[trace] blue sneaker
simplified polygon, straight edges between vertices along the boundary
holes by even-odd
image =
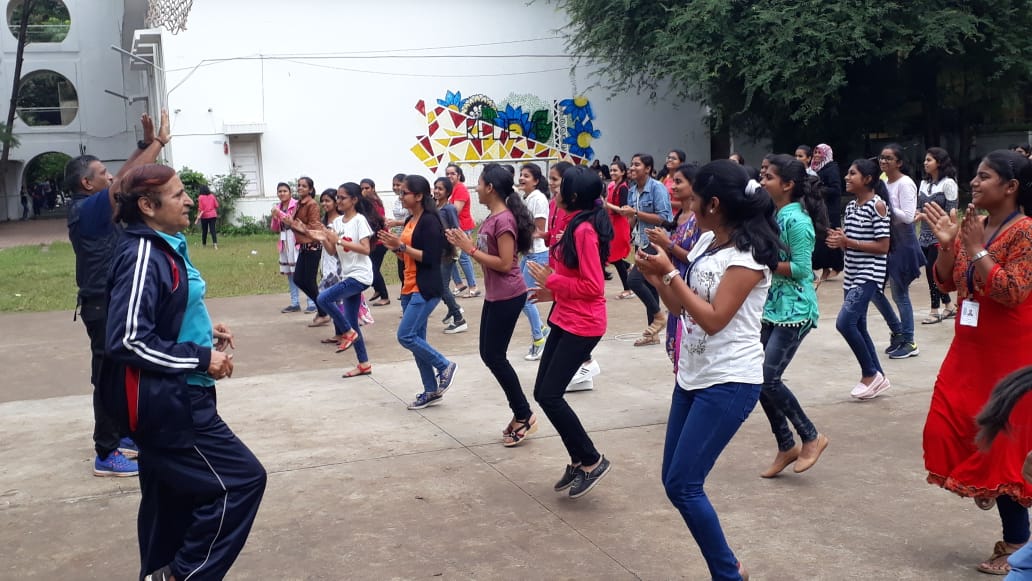
[[[422,392],[416,396],[415,400],[407,406],[407,409],[412,410],[419,410],[440,403],[442,396],[435,392],[431,393]]]
[[[457,370],[457,363],[452,362],[442,371],[438,373],[439,386],[436,392],[437,396],[443,396],[452,383],[455,374]]]
[[[93,472],[95,476],[106,477],[130,477],[138,475],[138,466],[136,461],[129,459],[117,450],[110,453],[106,458],[102,459],[98,456],[95,460]]]
[[[135,460],[139,454],[139,449],[133,440],[127,436],[120,439],[118,446],[118,451],[127,458]]]

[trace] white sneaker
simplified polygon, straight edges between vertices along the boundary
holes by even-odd
[[[546,340],[544,337],[540,339],[533,341],[527,354],[524,359],[528,361],[535,361],[540,360]]]
[[[572,383],[568,385],[565,391],[568,392],[573,392],[593,390],[593,382],[592,378],[578,383]]]
[[[876,372],[876,374],[870,385],[866,385],[862,381],[857,383],[850,393],[851,397],[858,399],[870,399],[890,386],[882,387],[882,384],[888,384],[887,380],[880,372]]]
[[[873,399],[891,387],[891,384],[887,377],[880,374],[879,373],[881,381],[876,384],[872,382],[872,389],[866,394],[860,397],[860,399],[865,400]]]
[[[468,325],[464,319],[460,319],[459,321],[453,321],[442,331],[446,334],[455,334],[464,332],[468,330]]]
[[[570,382],[569,386],[579,383],[592,380],[592,378],[600,374],[600,367],[596,360],[593,359],[586,364],[582,364],[573,378]]]

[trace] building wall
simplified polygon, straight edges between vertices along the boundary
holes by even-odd
[[[610,100],[608,89],[592,89],[583,68],[571,73],[572,60],[554,32],[566,22],[550,3],[510,0],[488,3],[465,0],[446,0],[432,4],[410,0],[362,4],[296,0],[287,11],[278,0],[195,2],[185,32],[162,37],[173,132],[172,155],[177,169],[186,166],[210,175],[231,172],[232,153],[226,155],[227,127],[259,126],[264,199],[240,204],[242,211],[256,215],[266,214],[277,183],[309,174],[319,189],[367,177],[375,179],[380,191],[389,191],[391,175],[401,172],[433,176],[434,171],[411,151],[420,137],[428,135],[428,119],[415,109],[420,100],[432,109],[451,92],[487,96],[497,104],[531,102],[548,104],[584,94],[590,102],[598,135],[588,140],[595,156],[606,163],[617,153],[626,160],[636,151],[651,152],[660,164],[669,147],[687,149],[690,159],[708,160],[708,141],[698,106],[667,101],[654,104],[633,93],[621,92]]]
[[[84,152],[99,156],[114,173],[131,151],[137,139],[138,120],[147,104],[139,103],[130,107],[123,101],[104,92],[106,88],[124,95],[135,95],[140,90],[138,74],[130,74],[124,57],[108,47],[122,44],[123,25],[132,28],[142,27],[141,0],[72,0],[64,0],[71,18],[71,26],[66,38],[60,43],[31,43],[25,48],[22,77],[36,70],[48,69],[60,73],[74,84],[78,97],[79,109],[73,121],[65,126],[30,127],[16,117],[14,131],[21,144],[11,152],[11,169],[8,173],[7,197],[0,206],[0,220],[17,219],[21,213],[19,196],[23,168],[33,157],[46,152],[61,152],[74,157]],[[7,26],[5,1],[0,8],[0,95],[0,103],[9,104],[16,58],[17,40]]]

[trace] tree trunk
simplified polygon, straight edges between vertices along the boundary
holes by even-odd
[[[24,58],[24,48],[28,44],[27,29],[32,6],[34,0],[24,0],[19,28],[15,67],[13,77],[13,84],[9,109],[6,121],[6,135],[3,136],[2,151],[0,151],[0,195],[6,205],[7,192],[7,172],[13,133],[13,127],[19,93],[21,72]]]

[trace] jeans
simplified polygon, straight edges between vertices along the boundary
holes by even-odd
[[[358,338],[353,344],[358,363],[368,363],[368,358],[361,329],[358,320],[358,315],[361,303],[362,293],[369,285],[361,283],[351,278],[347,278],[321,292],[318,296],[317,301],[318,306],[329,314],[334,324],[335,334],[342,335],[353,330],[358,334]],[[343,312],[337,307],[337,303],[343,301]]]
[[[438,387],[436,372],[442,372],[452,363],[426,342],[427,321],[432,312],[440,301],[439,297],[425,298],[418,292],[401,295],[401,303],[403,315],[398,327],[397,336],[400,345],[412,353],[419,371],[423,387],[425,393],[432,393],[437,391]]]
[[[933,272],[935,263],[939,253],[939,246],[934,244],[923,248],[922,249],[926,259],[925,271],[930,293],[931,309],[936,310],[940,308],[940,303],[947,306],[952,302],[948,293],[941,292],[935,282]]]
[[[455,264],[455,260],[451,257],[444,257],[441,262],[441,270],[443,286],[443,292],[442,299],[448,309],[447,315],[452,317],[454,321],[458,321],[463,320],[462,311],[456,300],[455,296],[449,288],[449,279]]]
[[[291,306],[296,307],[300,307],[299,294],[299,289],[295,283],[292,274],[288,274],[287,277],[291,302]],[[307,298],[307,305],[309,310],[313,310],[317,308],[315,303],[311,298]]]
[[[476,287],[476,281],[471,257],[467,253],[462,252],[458,261],[458,266],[453,267],[452,277],[457,286],[463,283],[459,273],[459,266],[461,266],[462,271],[465,276],[468,287]],[[464,231],[467,236],[472,236],[473,230]]]
[[[213,244],[217,245],[217,239],[216,226],[217,218],[201,218],[202,236],[202,246],[206,246],[208,234],[210,232]]]
[[[866,282],[845,292],[844,301],[836,321],[836,328],[846,341],[860,365],[863,377],[871,377],[882,370],[875,347],[867,329],[867,310],[873,296],[880,293],[876,282]]]
[[[328,315],[325,311],[318,307],[317,298],[319,293],[318,286],[316,281],[318,272],[320,268],[321,256],[321,250],[317,249],[313,250],[302,248],[299,252],[296,260],[293,281],[297,286],[310,300],[315,302],[318,309],[318,316],[321,317]]]
[[[628,278],[628,285],[638,298],[646,306],[647,324],[651,325],[656,315],[660,313],[660,307],[658,291],[649,283],[637,268],[633,268],[629,273]]]
[[[526,298],[522,309],[527,318],[531,328],[533,341],[539,341],[543,336],[543,328],[541,316],[536,303],[531,303],[529,296]],[[537,253],[531,253],[526,255],[521,259],[520,266],[523,277],[528,289],[536,287],[537,283],[531,275],[527,265],[528,261],[547,266],[548,262],[548,251]]]
[[[628,271],[630,264],[624,258],[611,263],[616,269],[624,291],[630,290],[628,282]]]
[[[885,320],[891,331],[895,335],[902,335],[905,343],[914,343],[914,316],[912,304],[909,295],[909,287],[891,278],[888,284],[891,288],[892,299],[899,311],[899,317],[896,313],[883,292],[876,293],[872,299],[874,304]]]
[[[388,248],[381,244],[376,244],[373,248],[370,254],[373,268],[373,277],[372,287],[376,297],[383,299],[389,299],[389,294],[381,269]]]
[[[498,301],[484,301],[480,325],[480,357],[504,391],[510,408],[516,419],[529,419],[531,415],[530,406],[524,394],[517,374],[507,359],[507,351],[518,319],[526,299],[522,294],[514,298]]]
[[[737,559],[727,543],[717,515],[704,490],[705,480],[720,454],[756,405],[761,391],[760,384],[725,383],[698,390],[686,391],[675,384],[668,422],[663,454],[662,479],[668,498],[680,512],[706,561],[713,580],[741,581]]]
[[[769,421],[780,451],[790,451],[795,445],[792,432],[788,425],[789,420],[804,443],[815,440],[819,434],[802,409],[797,399],[782,380],[783,373],[793,358],[802,341],[812,328],[811,326],[793,327],[780,326],[764,323],[761,332],[761,341],[764,346],[763,383],[759,401]]]
[[[540,361],[535,382],[534,397],[560,436],[574,465],[582,464],[589,466],[596,464],[601,457],[579,420],[576,414],[564,399],[565,390],[582,363],[590,359],[591,352],[602,337],[583,337],[570,333],[555,325],[550,323],[551,330],[546,341]]]

